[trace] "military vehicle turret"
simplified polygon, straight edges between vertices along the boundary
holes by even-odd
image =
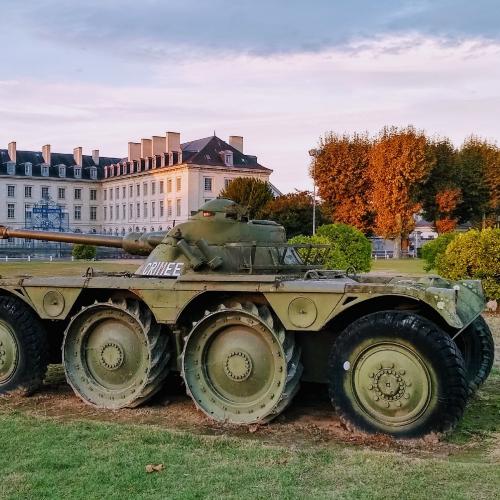
[[[97,407],[115,409],[140,405],[158,391],[171,371],[180,371],[194,404],[212,419],[233,424],[266,423],[286,409],[304,380],[326,384],[334,407],[347,423],[363,430],[404,437],[451,430],[463,414],[467,398],[487,377],[494,357],[491,333],[480,315],[485,305],[480,282],[471,280],[452,282],[436,277],[411,278],[368,275],[321,269],[321,259],[330,251],[327,245],[288,245],[283,227],[271,221],[248,220],[243,209],[229,200],[218,199],[206,203],[185,222],[164,233],[132,233],[123,238],[107,236],[41,232],[0,228],[0,237],[32,238],[116,247],[131,253],[147,256],[135,273],[106,273],[89,270],[84,276],[20,277],[0,278],[0,393],[15,390],[31,393],[41,385],[50,356],[60,351],[68,382],[83,401]]]

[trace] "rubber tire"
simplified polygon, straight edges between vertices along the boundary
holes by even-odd
[[[465,362],[467,377],[469,386],[468,390],[469,396],[472,396],[485,381],[488,377],[493,366],[495,350],[493,337],[490,329],[483,317],[479,315],[455,340],[455,341],[463,355]]]
[[[0,385],[0,395],[14,391],[26,396],[31,394],[39,388],[44,380],[47,368],[48,348],[47,335],[41,323],[30,308],[22,300],[9,296],[0,296],[0,318],[12,326],[19,350],[19,361],[13,376],[5,383]]]
[[[364,316],[351,324],[341,333],[334,343],[329,358],[329,390],[331,401],[344,423],[370,433],[386,433],[398,438],[419,437],[434,432],[442,433],[452,430],[460,419],[466,406],[468,386],[464,360],[456,345],[448,335],[427,319],[411,313],[396,311],[383,311]],[[378,340],[376,338],[408,341],[426,363],[430,363],[436,376],[437,385],[434,389],[437,393],[434,406],[426,411],[419,419],[405,426],[394,427],[389,430],[369,419],[364,413],[360,405],[344,388],[350,372],[344,370],[344,363],[362,342]]]

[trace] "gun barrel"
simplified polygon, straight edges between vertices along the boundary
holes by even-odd
[[[0,239],[15,238],[19,238],[71,243],[119,248],[123,248],[123,238],[118,236],[106,236],[94,234],[88,234],[70,233],[51,231],[41,231],[9,228],[4,226],[0,226]]]

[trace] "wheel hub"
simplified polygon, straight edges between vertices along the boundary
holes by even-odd
[[[353,363],[351,382],[354,395],[363,411],[371,418],[384,425],[392,427],[406,425],[418,419],[428,406],[432,393],[432,386],[431,377],[423,360],[409,346],[385,342],[367,347]]]
[[[100,354],[100,359],[102,366],[110,370],[115,370],[121,367],[124,361],[125,354],[123,349],[118,343],[112,342],[108,342],[103,345]]]
[[[224,365],[224,370],[227,376],[231,379],[238,382],[246,380],[250,375],[252,371],[253,365],[252,361],[249,355],[243,351],[232,351],[226,358]]]
[[[8,324],[0,320],[0,383],[8,381],[11,377],[16,369],[18,361],[18,348],[13,331],[9,324]]]

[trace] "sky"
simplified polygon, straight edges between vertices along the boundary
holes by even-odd
[[[448,136],[458,146],[471,132],[497,142],[500,138],[500,2],[496,0],[428,0],[418,1],[362,0],[177,0],[98,0],[74,1],[52,0],[0,0],[0,149],[16,139],[18,149],[37,150],[49,142],[55,152],[69,152],[82,145],[86,154],[98,148],[104,156],[127,156],[127,142],[179,130],[182,142],[216,134],[226,141],[229,135],[243,135],[245,152],[256,155],[260,163],[274,171],[270,179],[282,192],[311,188],[308,152],[326,132],[367,131],[374,134],[385,125],[412,125],[432,135]]]

